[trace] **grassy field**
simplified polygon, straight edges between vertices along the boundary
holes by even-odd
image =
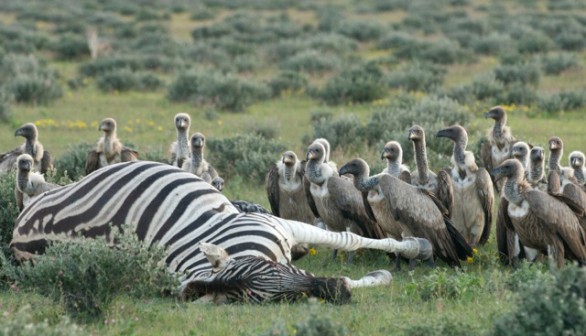
[[[29,7],[4,5],[0,10],[0,35],[5,43],[3,56],[29,48],[8,43],[6,31],[16,30],[17,40],[28,44],[36,35],[46,42],[31,42],[31,52],[59,74],[56,80],[63,96],[49,103],[12,103],[10,116],[0,124],[0,153],[22,144],[22,138],[14,138],[14,130],[25,122],[36,122],[42,143],[58,159],[78,143],[95,143],[100,135],[96,125],[107,116],[118,121],[118,136],[144,153],[150,152],[166,158],[169,145],[176,137],[172,119],[177,112],[188,112],[192,119],[191,132],[202,131],[209,139],[220,139],[269,129],[276,135],[266,141],[280,144],[303,157],[309,139],[317,136],[312,118],[318,112],[330,112],[333,120],[354,115],[364,128],[375,113],[408,95],[417,102],[429,97],[449,97],[468,114],[471,148],[481,139],[493,122],[482,117],[492,105],[503,104],[509,113],[508,122],[517,138],[543,147],[552,134],[564,139],[565,153],[584,149],[586,138],[583,129],[586,106],[586,48],[570,44],[573,32],[586,41],[586,7],[575,1],[441,1],[427,9],[426,1],[390,1],[387,9],[382,1],[326,1],[289,3],[257,1],[252,4],[202,1],[168,1],[141,7],[134,1],[122,1],[118,8],[80,2],[60,20],[57,9],[68,1],[31,2]],[[157,335],[164,334],[195,335],[293,335],[316,320],[347,328],[349,335],[418,334],[490,334],[496,319],[513,311],[518,301],[517,284],[528,280],[537,270],[525,267],[516,272],[498,263],[494,235],[471,262],[459,271],[442,267],[433,270],[421,265],[413,272],[394,272],[391,286],[356,290],[350,305],[334,306],[311,300],[293,304],[206,306],[170,298],[136,299],[124,296],[117,298],[100,319],[80,322],[85,334]],[[219,108],[209,96],[174,103],[167,98],[173,82],[192,69],[233,74],[246,83],[265,85],[285,70],[301,74],[308,82],[300,89],[286,90],[273,97],[256,98],[240,112]],[[139,58],[138,54],[155,56],[175,64],[170,70],[135,70],[156,75],[164,85],[152,90],[100,90],[101,75],[82,76],[82,67],[118,57]],[[0,285],[0,323],[24,316],[23,323],[39,323],[46,319],[52,327],[66,314],[65,308],[34,292],[20,290],[17,284]],[[324,90],[343,71],[367,63],[376,64],[383,74],[381,96],[327,105]],[[366,251],[360,252],[352,265],[345,264],[343,255],[332,261],[329,249],[318,248],[316,256],[307,256],[295,265],[322,276],[347,275],[357,279],[372,270],[391,268],[385,255]],[[87,51],[69,58],[59,57],[59,49],[51,46],[69,33],[85,44],[83,19],[101,26],[101,32],[114,43],[114,53],[92,62]],[[434,67],[442,77],[438,83],[413,90],[388,84],[387,77],[410,65]],[[263,184],[247,180],[247,171],[228,178],[225,193],[229,199],[245,199],[268,206]],[[340,165],[357,155],[380,167],[378,146],[348,139],[349,146],[342,145],[333,152],[333,160]],[[483,99],[473,86],[509,65],[516,67],[518,81],[497,83],[498,92]],[[286,62],[289,55],[279,51],[280,59],[270,55],[290,41],[295,54],[319,55],[298,69]],[[462,54],[446,62],[448,51],[417,53],[427,45],[441,46],[446,40]],[[546,73],[543,59],[559,57],[570,59],[570,65],[557,73]],[[165,37],[144,50],[136,42],[143,33],[154,38],[160,33]],[[259,42],[253,38],[266,31],[274,21],[280,37]],[[388,48],[380,47],[391,32],[409,36]],[[493,51],[484,53],[471,42],[484,38],[495,45]],[[575,105],[553,96],[566,92],[576,92]],[[347,50],[327,50],[328,38],[336,45],[355,45]],[[391,124],[386,127],[406,139],[407,131]],[[246,34],[257,18],[263,29]],[[327,37],[308,48],[304,43],[322,35]],[[194,39],[192,31],[205,28],[217,33],[204,32]],[[428,129],[428,143],[435,143],[435,129]],[[245,23],[237,28],[221,26],[240,20]],[[458,100],[457,89],[467,90],[466,99]],[[538,80],[531,81],[532,70],[523,66],[537,68]],[[2,72],[0,88],[10,87]],[[323,29],[333,20],[344,25]],[[437,165],[446,165],[449,158],[444,155]],[[30,304],[32,313],[18,312]],[[77,21],[73,9],[84,13]],[[326,70],[307,70],[317,64]],[[272,161],[279,160],[281,153],[274,152]],[[537,42],[522,48],[524,40]],[[411,50],[407,45],[422,42]],[[404,159],[413,167],[411,156]],[[57,29],[64,23],[66,33]],[[201,50],[217,52],[210,56]],[[481,32],[468,37],[461,34]],[[195,49],[200,42],[205,48]]]

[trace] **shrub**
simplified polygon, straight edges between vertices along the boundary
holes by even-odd
[[[85,166],[87,155],[90,150],[94,149],[95,145],[87,143],[79,143],[69,147],[65,153],[55,159],[54,164],[56,171],[54,178],[57,179],[66,178],[76,182],[78,180],[85,175]]]
[[[578,67],[579,62],[575,55],[571,54],[556,54],[558,55],[546,56],[541,59],[541,67],[544,72],[548,75],[558,75],[562,72],[570,68],[574,67]]]
[[[400,31],[393,31],[388,33],[378,41],[378,48],[383,49],[399,48],[411,45],[416,38],[404,32]]]
[[[429,322],[430,321],[424,321],[419,324],[414,324],[404,327],[403,331],[405,335],[416,336],[441,336],[445,335],[462,336],[474,335],[479,334],[480,330],[471,331],[475,329],[472,326],[464,322],[450,319],[440,319],[442,320]]]
[[[585,33],[571,32],[564,31],[555,37],[555,42],[559,45],[561,49],[569,51],[579,51],[583,50],[586,45],[585,38]]]
[[[283,91],[303,91],[308,85],[308,80],[301,74],[297,72],[293,71],[282,71],[277,74],[269,83],[273,96],[276,97],[281,95]]]
[[[74,60],[80,58],[80,57],[89,55],[88,43],[85,37],[79,35],[73,34],[67,34],[60,36],[59,40],[53,44],[52,49],[55,53],[56,57],[62,60]]]
[[[123,92],[136,89],[139,87],[139,81],[136,75],[131,70],[127,69],[121,69],[114,71],[110,72],[99,75],[96,79],[97,85],[100,90],[104,92],[110,92],[114,91]]]
[[[4,335],[23,336],[45,335],[50,336],[75,336],[85,333],[83,328],[70,321],[67,316],[62,316],[59,320],[59,322],[52,325],[45,319],[41,322],[37,322],[33,314],[33,309],[29,306],[25,306],[14,312],[6,311],[4,316],[0,316],[0,334]]]
[[[351,114],[349,115],[342,115],[332,119],[328,118],[321,118],[314,122],[313,121],[314,138],[326,138],[330,143],[331,149],[332,151],[339,147],[343,147],[346,148],[353,145],[358,145],[364,142],[364,128],[356,115]]]
[[[511,85],[507,86],[505,91],[501,94],[502,103],[507,104],[526,105],[526,106],[530,105],[536,101],[538,96],[536,90],[526,85],[519,83],[514,83]]]
[[[134,71],[144,70],[153,71],[164,71],[164,72],[172,70],[180,66],[173,60],[166,57],[154,55],[126,55],[122,56],[113,56],[111,57],[99,58],[90,62],[82,63],[79,67],[79,73],[85,77],[96,77],[102,74],[108,73],[122,69],[128,69]]]
[[[509,48],[512,44],[511,38],[507,35],[502,34],[498,33],[492,33],[492,34],[475,39],[471,41],[471,46],[475,53],[479,54],[488,55],[497,55],[503,51]]]
[[[14,99],[12,94],[8,92],[4,88],[0,86],[0,121],[8,121],[8,120],[11,115],[11,105]]]
[[[544,274],[525,284],[519,292],[516,308],[511,312],[506,314],[495,320],[491,335],[509,335],[513,336],[522,335],[577,335],[582,334],[586,327],[586,292],[583,285],[586,280],[586,274],[584,270],[574,265],[566,265],[563,269]]]
[[[294,71],[302,71],[312,73],[316,73],[330,71],[338,69],[340,66],[341,61],[337,56],[330,54],[325,54],[322,52],[315,50],[305,50],[294,55],[286,59],[280,64],[283,69]]]
[[[336,30],[339,34],[355,39],[355,40],[363,42],[377,39],[381,36],[384,29],[382,25],[375,21],[350,20],[341,23]]]
[[[177,288],[178,282],[161,264],[166,252],[155,244],[147,248],[138,239],[130,227],[125,227],[127,234],[115,233],[113,237],[117,248],[113,248],[103,239],[79,238],[71,241],[55,243],[47,248],[44,254],[36,257],[34,266],[29,263],[23,264],[19,272],[18,284],[27,289],[33,289],[57,302],[63,302],[70,313],[76,316],[93,318],[99,317],[117,295],[123,294],[141,298],[164,294]]]
[[[56,80],[55,76],[49,73],[38,73],[34,74],[26,74],[20,75],[13,79],[7,86],[10,93],[14,96],[14,100],[19,103],[40,104],[46,104],[62,96],[62,91]]]
[[[537,102],[537,106],[540,110],[550,114],[562,111],[567,111],[576,109],[584,107],[586,104],[586,92],[582,91],[562,91],[562,92],[546,95],[539,96]]]
[[[465,51],[461,49],[459,45],[449,40],[441,40],[427,45],[427,46],[420,54],[421,59],[431,62],[441,64],[452,64],[457,62],[461,62],[465,61],[468,56]]]
[[[8,252],[8,246],[12,238],[12,231],[14,227],[14,223],[19,213],[14,193],[16,180],[16,172],[11,172],[0,175],[0,251],[4,252]]]
[[[455,273],[449,273],[444,269],[437,269],[420,279],[414,280],[413,278],[411,282],[407,287],[407,291],[412,294],[418,295],[422,300],[426,301],[439,298],[450,299],[455,299],[465,297],[473,297],[477,292],[483,288],[484,284],[484,279],[478,275],[471,273],[465,273],[461,272]]]
[[[265,175],[269,167],[285,149],[285,146],[273,140],[268,140],[258,135],[249,135],[239,135],[234,137],[221,139],[208,139],[207,144],[209,149],[208,154],[208,160],[218,171],[220,175],[225,179],[229,179],[234,176],[244,176],[260,183],[264,181]]]
[[[393,72],[388,76],[387,83],[392,88],[401,88],[408,91],[420,91],[429,92],[434,88],[442,84],[445,73],[445,69],[433,64],[423,64],[415,62],[416,63],[411,63]]]
[[[540,77],[540,73],[539,68],[536,64],[530,63],[525,64],[507,65],[503,65],[497,66],[494,70],[495,78],[505,84],[518,83],[526,85],[532,85],[537,86],[539,82]]]
[[[328,81],[323,89],[319,94],[320,99],[329,104],[339,104],[351,102],[359,103],[372,101],[383,97],[386,89],[383,82],[382,73],[379,67],[372,63],[368,63],[354,66],[333,77]]]
[[[512,37],[517,41],[517,48],[520,53],[544,53],[548,51],[552,48],[553,42],[548,36],[543,33],[539,31],[527,31]]]

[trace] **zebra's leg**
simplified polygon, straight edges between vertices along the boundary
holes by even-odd
[[[303,223],[289,220],[282,220],[282,226],[288,231],[295,241],[295,243],[305,243],[323,246],[348,251],[354,251],[360,248],[368,248],[382,250],[388,252],[399,253],[404,257],[408,259],[416,259],[427,260],[433,256],[432,246],[427,239],[410,237],[399,241],[391,238],[379,239],[371,239],[359,236],[350,232],[333,232],[322,230],[316,227],[307,225]]]

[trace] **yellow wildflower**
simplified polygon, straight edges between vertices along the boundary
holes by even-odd
[[[473,254],[476,255],[478,254],[478,249],[476,248],[471,249],[473,250]]]
[[[127,126],[126,127],[125,125],[124,130],[129,133],[133,132],[133,129]]]
[[[470,264],[474,262],[474,258],[472,257],[467,257],[467,258],[466,262]]]
[[[317,252],[315,248],[311,248],[309,251],[309,253],[310,255],[314,256],[318,253]]]

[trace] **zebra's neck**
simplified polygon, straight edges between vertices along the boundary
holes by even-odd
[[[414,142],[414,147],[416,164],[419,178],[419,184],[426,184],[428,181],[428,164],[426,150],[426,144],[425,139],[423,139]]]

